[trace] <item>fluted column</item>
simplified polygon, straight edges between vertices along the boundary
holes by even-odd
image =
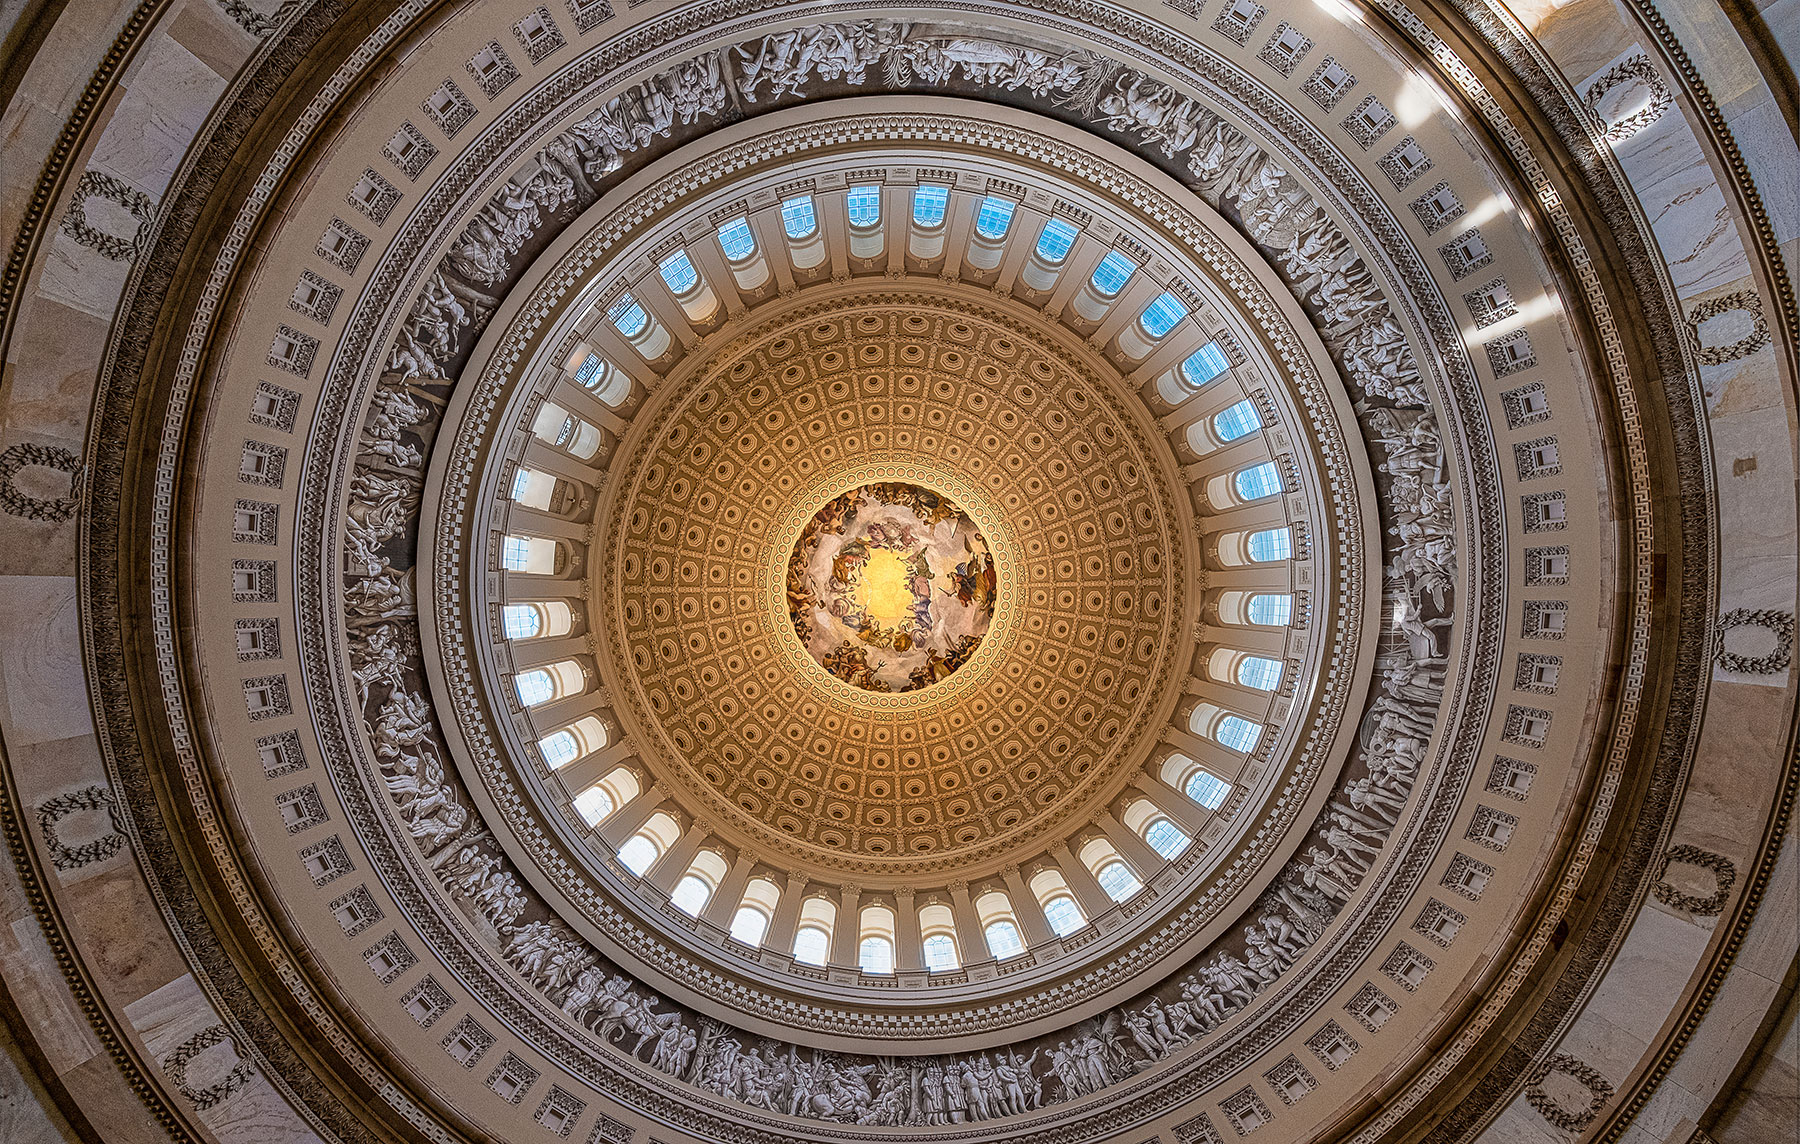
[[[764,946],[791,955],[800,910],[805,902],[808,879],[803,873],[789,873],[786,886],[764,938]]]
[[[1039,946],[1055,940],[1056,936],[1050,927],[1036,898],[1023,879],[1020,869],[1016,866],[1008,866],[1002,871],[1014,912],[1028,946]]]
[[[904,888],[896,891],[896,923],[895,927],[896,969],[900,971],[916,971],[924,968],[922,953],[922,938],[916,904],[916,892],[910,888]]]
[[[846,884],[841,889],[837,919],[833,931],[831,962],[836,965],[855,966],[858,962],[857,950],[860,936],[860,921],[858,915],[861,893],[860,885]]]
[[[697,818],[670,849],[662,855],[646,874],[646,880],[666,894],[671,893],[683,874],[687,871],[705,841],[711,834],[711,825]]]
[[[978,915],[973,906],[967,881],[957,881],[950,884],[949,889],[960,954],[964,963],[987,960],[991,957],[982,932]]]
[[[722,883],[716,890],[701,913],[702,920],[727,929],[741,901],[753,869],[759,860],[757,854],[747,849],[739,853]]]
[[[1136,872],[1142,881],[1147,882],[1166,861],[1163,857],[1134,832],[1130,830],[1108,813],[1102,812],[1096,816],[1094,821],[1106,835],[1119,853]]]
[[[1066,881],[1090,922],[1109,909],[1115,904],[1102,888],[1091,872],[1074,855],[1066,844],[1058,844],[1052,852]]]
[[[668,791],[659,783],[655,783],[640,796],[619,809],[599,827],[598,833],[604,842],[616,850],[658,810],[668,798]]]

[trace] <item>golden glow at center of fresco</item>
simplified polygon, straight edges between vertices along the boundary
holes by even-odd
[[[897,551],[883,549],[871,552],[864,563],[860,582],[854,594],[855,600],[863,606],[871,620],[889,627],[896,626],[906,617],[914,602],[907,562]]]

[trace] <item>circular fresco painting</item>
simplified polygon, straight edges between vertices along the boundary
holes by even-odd
[[[992,554],[974,522],[946,496],[911,484],[883,483],[855,488],[830,500],[801,531],[788,565],[787,602],[796,635],[816,661],[835,677],[865,690],[897,693],[921,689],[946,678],[970,661],[990,625],[999,587]]]

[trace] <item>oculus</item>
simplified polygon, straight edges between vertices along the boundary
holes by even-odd
[[[992,620],[999,587],[994,558],[975,523],[949,497],[909,483],[881,483],[856,487],[829,500],[801,530],[787,569],[787,603],[794,631],[813,659],[835,677],[869,692],[904,692],[922,689],[947,678],[973,658]]]

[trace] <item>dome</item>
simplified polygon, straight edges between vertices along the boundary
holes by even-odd
[[[15,256],[0,294],[7,358],[0,482],[13,622],[0,631],[0,799],[15,906],[1,1010],[28,1134],[221,1140],[988,1141],[1767,1140],[1791,1133],[1795,562],[1794,338],[1791,68],[1764,16],[1610,5],[1090,4],[469,3],[455,9],[190,0],[106,26],[36,5],[11,31]]]

